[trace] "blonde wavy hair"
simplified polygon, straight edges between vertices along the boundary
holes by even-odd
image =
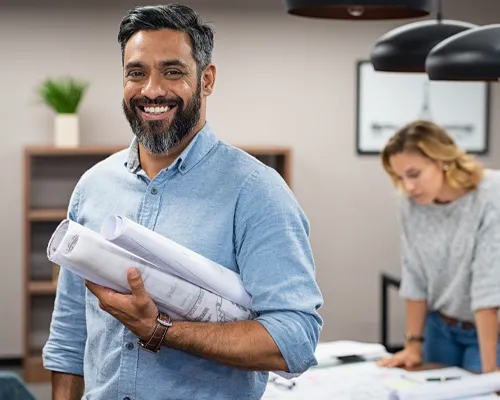
[[[460,189],[471,190],[476,188],[480,182],[483,176],[483,166],[473,157],[457,146],[454,141],[446,131],[438,125],[429,121],[423,120],[417,120],[406,125],[399,130],[388,142],[381,153],[382,164],[385,170],[391,178],[396,187],[400,187],[400,181],[398,177],[394,172],[390,164],[390,158],[395,155],[405,152],[412,152],[422,155],[435,162],[441,162],[448,167],[444,170],[446,182],[455,189]]]

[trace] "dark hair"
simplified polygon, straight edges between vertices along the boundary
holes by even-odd
[[[190,37],[192,48],[192,54],[198,66],[198,74],[210,64],[212,60],[213,42],[214,33],[212,28],[202,22],[201,18],[194,10],[187,6],[178,4],[168,4],[166,5],[148,6],[136,7],[132,8],[123,19],[120,25],[118,40],[121,46],[122,62],[123,64],[125,46],[132,35],[141,30],[151,30],[170,29],[186,33]]]

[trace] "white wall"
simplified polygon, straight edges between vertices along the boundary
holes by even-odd
[[[318,278],[325,297],[323,340],[346,338],[378,341],[379,305],[378,281],[380,271],[398,272],[398,239],[393,191],[376,157],[358,157],[355,153],[355,61],[367,58],[374,40],[385,31],[409,21],[346,22],[303,19],[286,15],[280,0],[246,3],[246,9],[241,13],[233,1],[231,10],[224,6],[210,7],[210,2],[198,0],[198,8],[216,27],[215,61],[219,67],[215,92],[209,103],[209,120],[221,138],[239,145],[279,144],[294,147],[293,188],[312,225],[312,243],[317,264]],[[1,249],[4,263],[0,283],[0,356],[19,356],[22,350],[22,193],[23,187],[22,146],[36,144],[52,144],[52,114],[47,108],[35,103],[34,86],[45,77],[71,74],[91,81],[92,85],[81,107],[81,125],[84,144],[126,144],[132,135],[119,107],[122,96],[120,54],[116,36],[120,20],[128,7],[107,5],[105,10],[87,3],[87,7],[81,10],[46,7],[0,7],[0,35],[2,90],[0,98],[3,144],[0,149],[4,172],[0,177],[1,197],[0,217]],[[478,24],[494,23],[500,12],[500,1],[490,0],[455,0],[446,2],[446,17],[465,19]],[[484,160],[492,166],[500,166],[500,142],[496,136],[500,123],[495,112],[500,94],[498,85],[493,85],[491,155]],[[395,342],[403,335],[401,307],[392,331]]]

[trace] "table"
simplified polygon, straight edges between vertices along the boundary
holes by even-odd
[[[312,368],[300,377],[289,381],[273,376],[262,399],[263,400],[388,400],[391,392],[398,390],[404,390],[418,385],[415,380],[408,378],[402,369],[381,368],[377,367],[375,362],[362,362],[321,368]],[[418,367],[409,369],[406,371],[429,371],[438,370],[447,366],[436,364],[425,364]]]

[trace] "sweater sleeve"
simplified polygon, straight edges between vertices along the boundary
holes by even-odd
[[[500,307],[500,190],[494,190],[486,201],[483,216],[477,233],[475,250],[471,267],[472,275],[471,292],[472,310],[476,311],[483,308],[493,308]]]
[[[412,246],[408,233],[409,213],[408,208],[406,205],[402,207],[400,215],[401,227],[401,250],[402,254],[401,279],[401,283],[399,293],[401,297],[407,300],[426,300],[427,296],[427,278],[421,261]]]

